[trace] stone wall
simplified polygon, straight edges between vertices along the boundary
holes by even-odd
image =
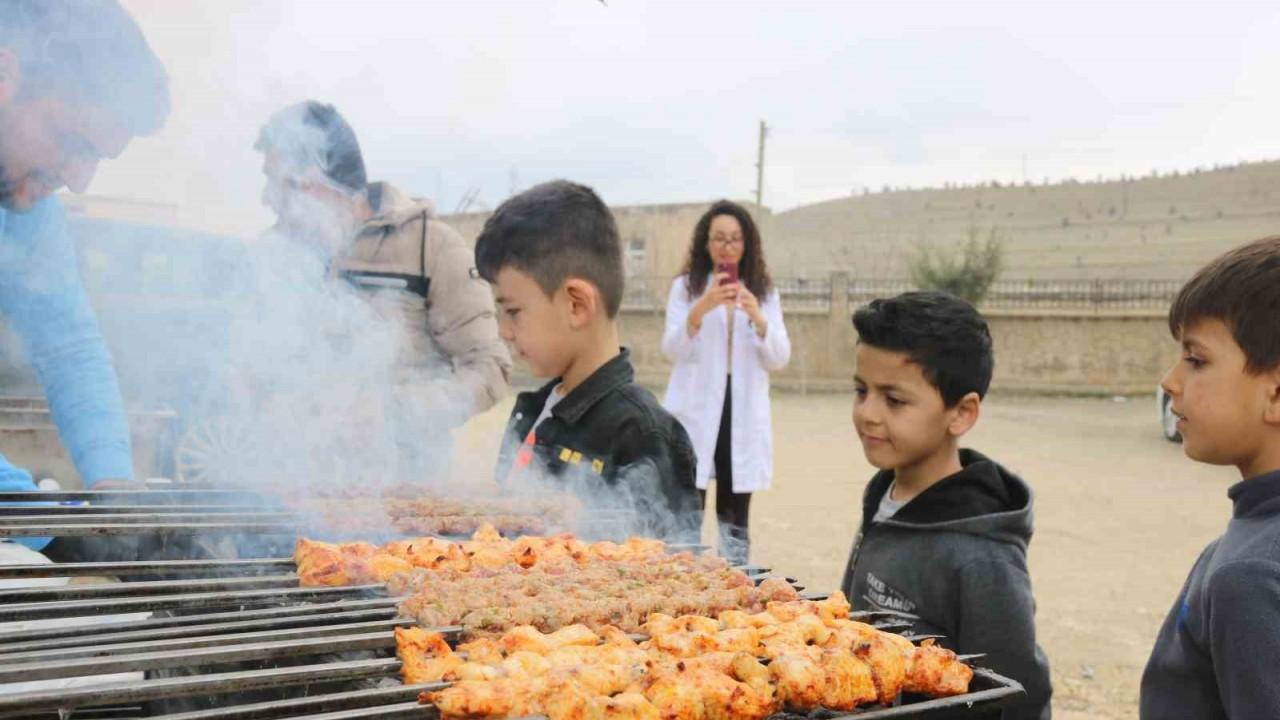
[[[994,337],[996,368],[992,389],[997,392],[1032,392],[1100,395],[1151,393],[1178,351],[1169,335],[1163,311],[1044,311],[1002,311],[985,313]],[[799,309],[785,312],[787,329],[794,349],[790,366],[773,376],[775,386],[800,391],[847,391],[852,387],[853,359],[856,337],[850,318],[853,309],[833,294],[832,311]],[[664,385],[671,366],[659,349],[665,320],[661,310],[623,309],[620,323],[623,342],[631,347],[641,380],[657,387]]]

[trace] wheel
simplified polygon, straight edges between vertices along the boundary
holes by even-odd
[[[196,423],[188,429],[179,443],[175,453],[175,462],[179,482],[215,486],[230,486],[245,482],[246,478],[251,477],[247,472],[248,467],[258,456],[260,451],[253,428],[234,418],[213,418]]]
[[[1165,438],[1172,442],[1181,442],[1181,437],[1177,427],[1178,418],[1171,409],[1171,398],[1167,395],[1163,395],[1161,402],[1161,419],[1162,431]]]

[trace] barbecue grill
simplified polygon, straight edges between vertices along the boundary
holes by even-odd
[[[10,691],[0,684],[0,718],[116,718],[164,717],[170,720],[242,720],[252,718],[437,718],[433,708],[417,703],[419,693],[442,688],[444,684],[402,685],[393,628],[417,623],[397,615],[398,598],[388,596],[385,586],[300,587],[290,557],[264,557],[0,566],[0,580],[122,576],[130,581],[0,589],[0,622],[29,624],[25,629],[0,630],[0,683],[37,682],[81,684]],[[0,502],[95,502],[91,505],[0,506],[0,537],[80,535],[278,534],[291,540],[303,521],[295,514],[271,509],[244,491],[152,490],[91,493],[0,493]],[[850,714],[859,718],[903,718],[984,717],[1023,693],[1018,683],[977,667],[968,695],[937,700],[905,696],[898,707],[864,710]],[[911,638],[912,616],[890,612],[854,614],[860,619]],[[156,617],[126,621],[94,621],[104,615],[156,612]],[[744,567],[758,582],[773,575],[766,567]],[[145,673],[144,677],[84,682],[118,673]],[[30,627],[52,619],[73,620],[81,625]],[[461,627],[435,628],[456,643]]]

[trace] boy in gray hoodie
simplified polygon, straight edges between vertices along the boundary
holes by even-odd
[[[849,558],[841,588],[857,610],[891,609],[919,615],[916,630],[945,635],[944,643],[959,653],[986,653],[984,665],[1023,684],[1028,697],[1004,710],[1005,720],[1049,720],[1051,689],[1047,659],[1035,641],[1034,604],[1025,557],[1032,532],[1032,491],[1025,482],[995,462],[974,451],[959,448],[959,439],[976,424],[993,371],[992,339],[984,319],[968,302],[941,292],[909,292],[890,299],[878,299],[854,313],[857,336],[853,422],[869,463],[880,469],[865,489],[861,526]]]

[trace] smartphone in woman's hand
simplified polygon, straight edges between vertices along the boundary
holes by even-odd
[[[716,274],[728,276],[720,279],[720,285],[736,284],[739,282],[738,265],[734,263],[721,262],[716,265]]]

